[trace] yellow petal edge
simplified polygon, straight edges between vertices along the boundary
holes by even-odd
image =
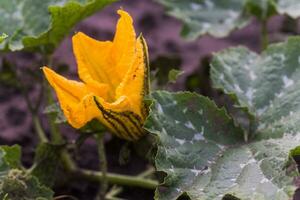
[[[143,136],[145,132],[142,127],[147,115],[147,109],[143,101],[144,96],[149,92],[148,73],[148,56],[146,43],[142,36],[136,37],[131,16],[126,12],[122,10],[117,10],[120,17],[117,24],[115,36],[113,41],[98,41],[80,32],[74,35],[72,39],[73,45],[73,50],[77,61],[79,78],[84,82],[69,80],[47,67],[43,67],[42,69],[47,79],[56,92],[59,103],[70,125],[77,129],[82,127],[88,122],[96,118],[109,129],[112,133],[121,138],[129,140],[136,140]]]

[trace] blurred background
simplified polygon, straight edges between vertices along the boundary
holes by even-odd
[[[119,17],[116,12],[121,7],[132,15],[137,34],[142,33],[148,43],[152,75],[156,74],[157,79],[153,83],[154,87],[172,90],[186,90],[195,91],[208,96],[215,97],[219,95],[210,88],[209,77],[209,61],[212,54],[225,48],[232,46],[243,45],[256,52],[260,52],[260,25],[255,19],[245,28],[235,31],[228,37],[219,39],[208,36],[201,37],[194,41],[184,40],[180,35],[182,24],[179,20],[167,15],[163,7],[152,0],[124,0],[112,4],[90,17],[79,23],[68,37],[66,37],[54,54],[52,66],[56,71],[70,78],[77,79],[77,68],[72,50],[71,37],[74,33],[81,31],[98,40],[112,40],[114,35],[116,22]],[[34,154],[34,147],[37,143],[30,114],[21,91],[4,81],[6,79],[0,76],[0,144],[20,144],[23,148],[23,160],[26,167],[31,165]],[[109,158],[109,171],[130,174],[135,174],[143,169],[148,162],[133,151],[131,152],[129,161],[120,164],[119,153],[119,144],[124,145],[123,141],[108,135],[106,144]],[[24,83],[31,83],[28,89],[30,93],[29,97],[33,99],[38,98],[37,87],[32,80],[28,79],[26,69],[31,69],[41,73],[39,64],[41,59],[39,55],[28,52],[15,52],[11,53],[1,53],[0,58],[2,62],[20,69]],[[275,16],[268,21],[268,29],[271,42],[283,41],[288,35],[295,35],[299,33],[298,25],[290,28],[284,25],[288,18],[283,16]],[[97,191],[98,186],[88,183],[74,183],[71,187],[57,186],[57,193],[74,195],[79,199],[91,199]],[[92,169],[97,169],[97,153],[93,141],[87,141],[76,155],[80,161],[80,166]],[[130,199],[153,199],[153,191],[138,189],[129,189],[121,196]],[[166,75],[171,68],[179,69],[184,71],[175,84],[167,83]],[[75,130],[64,124],[61,128],[64,136],[72,140],[78,136]],[[47,118],[41,109],[40,118]],[[49,129],[47,122],[42,126]],[[295,25],[299,24],[295,20]]]

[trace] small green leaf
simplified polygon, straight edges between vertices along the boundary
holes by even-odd
[[[181,59],[177,56],[160,56],[155,59],[155,60],[151,62],[151,69],[153,77],[153,78],[150,79],[153,80],[154,84],[157,84],[157,86],[164,86],[168,84],[169,80],[168,74],[170,74],[170,71],[173,69],[178,71],[181,64]]]
[[[0,34],[0,43],[1,43],[9,36],[4,33],[3,32],[1,36]]]
[[[37,148],[34,161],[34,166],[32,169],[31,174],[38,178],[39,182],[49,187],[53,186],[55,180],[55,176],[59,165],[61,152],[63,148],[63,145],[55,145],[47,143],[41,143]]]
[[[151,108],[150,114],[145,124],[145,128],[158,137],[158,149],[155,161],[157,170],[165,172],[167,175],[163,183],[156,191],[156,199],[165,200],[171,200],[176,199],[183,194],[187,194],[192,200],[219,200],[223,199],[264,200],[274,199],[289,200],[293,194],[296,188],[293,183],[293,176],[298,173],[294,162],[289,155],[298,154],[296,149],[300,143],[300,135],[286,134],[280,137],[256,138],[245,144],[243,137],[243,131],[239,128],[235,126],[233,121],[226,113],[224,109],[220,109],[208,98],[191,93],[171,93],[159,91],[152,94],[154,102]]]
[[[21,50],[25,48],[33,48],[42,51],[52,51],[77,22],[94,13],[115,0],[45,0],[41,1],[33,0],[14,0],[10,1],[0,1],[0,30],[6,32],[9,36],[5,43],[0,45],[0,49]]]
[[[16,145],[12,146],[0,146],[0,174],[3,169],[16,168],[20,168],[21,166],[21,161],[20,163],[21,157],[21,150],[20,146]]]
[[[245,10],[247,10],[247,12],[253,16],[256,16],[259,20],[263,21],[276,14],[276,5],[274,1],[275,0],[247,0],[246,7],[245,5]]]
[[[67,122],[67,119],[65,117],[63,112],[60,107],[58,103],[54,103],[48,106],[44,109],[43,113],[53,115],[55,116],[55,120],[54,122],[58,124],[65,123]]]
[[[169,72],[168,77],[170,83],[175,83],[179,76],[180,76],[185,73],[183,72],[185,71],[175,69],[171,69]]]
[[[167,9],[169,14],[183,21],[184,25],[182,31],[183,36],[190,39],[194,39],[200,36],[205,34],[209,34],[216,37],[224,37],[228,35],[234,29],[243,27],[250,21],[250,17],[244,14],[243,11],[246,1],[247,0],[205,0],[201,1],[197,0],[184,1],[180,0],[156,0],[160,3],[164,5]]]

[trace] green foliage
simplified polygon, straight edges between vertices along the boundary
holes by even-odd
[[[114,1],[115,0],[46,0],[42,1],[38,0],[13,0],[9,1],[0,1],[0,30],[5,32],[10,36],[0,45],[0,49],[19,50],[26,48],[34,49],[42,51],[52,51],[56,46],[71,29],[76,23]]]
[[[24,171],[16,169],[11,169],[8,173],[8,175],[2,179],[1,178],[0,193],[0,199],[17,200],[15,199],[22,200],[30,200],[34,199],[41,200],[52,200],[53,198],[53,193],[50,189],[43,186],[39,183],[38,179],[33,176],[27,175]]]
[[[156,192],[156,199],[168,200],[177,198],[181,195],[186,193],[191,199],[208,200],[213,199],[218,200],[223,198],[228,199],[235,199],[230,197],[246,200],[259,199],[265,200],[274,199],[287,200],[291,198],[295,189],[293,182],[293,177],[297,172],[294,161],[290,158],[290,149],[293,156],[300,155],[296,148],[300,143],[300,139],[299,134],[287,132],[279,136],[275,134],[271,135],[267,138],[260,137],[254,138],[248,142],[244,142],[242,129],[235,126],[233,121],[226,113],[224,109],[219,109],[212,101],[205,97],[192,93],[184,92],[180,93],[154,92],[152,95],[154,102],[151,108],[151,112],[145,126],[148,131],[158,136],[158,149],[156,159],[156,166],[158,170],[167,173],[163,185],[158,188]],[[258,133],[262,137],[266,132]],[[275,126],[275,131],[281,131]]]
[[[300,84],[300,37],[293,37],[286,42],[272,45],[260,56],[243,47],[229,49],[219,53],[215,54],[212,62],[211,75],[214,87],[223,89],[225,93],[230,95],[236,102],[235,106],[240,107],[248,111],[255,121],[249,129],[265,132],[264,136],[267,137],[266,134],[282,136],[286,132],[295,132],[300,129],[297,123],[300,118],[300,92],[299,88]]]
[[[184,73],[183,71],[175,69],[171,69],[169,72],[168,77],[170,83],[175,83],[176,81],[179,77],[180,76]]]
[[[21,150],[20,146],[16,145],[10,147],[8,146],[0,146],[0,178],[1,176],[1,175],[6,174],[7,170],[8,170],[12,168],[20,168],[21,166],[20,160],[21,158]]]
[[[55,119],[54,122],[57,124],[66,123],[67,121],[59,105],[59,103],[54,103],[50,105],[49,105],[44,109],[43,113],[51,115],[53,115]]]
[[[174,72],[176,72],[177,71],[170,72],[173,70],[179,70],[179,66],[180,66],[182,61],[181,60],[178,56],[160,56],[155,59],[155,60],[151,62],[151,69],[153,77],[151,78],[157,86],[163,86],[167,85],[172,77],[166,76],[168,74],[173,73],[173,75],[175,75]]]
[[[243,14],[243,10],[246,0],[193,0],[189,1],[175,0],[156,0],[161,3],[168,9],[168,13],[173,16],[178,18],[184,22],[184,25],[182,31],[183,36],[190,39],[194,39],[201,35],[208,34],[212,35],[216,37],[224,37],[228,35],[232,30],[236,28],[240,28],[247,24],[250,19]]]
[[[0,43],[1,43],[9,36],[4,33],[3,32],[1,36],[0,34]]]
[[[10,147],[8,146],[1,146],[0,149],[0,199],[11,200],[30,200],[34,199],[43,200],[51,200],[53,196],[53,192],[48,188],[40,184],[37,178],[31,175],[26,173],[22,168],[20,160],[21,158],[21,148],[16,145]]]
[[[55,176],[60,162],[60,158],[61,152],[64,146],[65,145],[55,145],[47,143],[42,143],[37,147],[34,162],[35,163],[33,168],[32,169],[31,174],[38,178],[40,182],[41,183],[45,185],[50,187],[53,186],[55,180]]]
[[[248,0],[248,1],[245,7],[246,7],[247,12],[261,20],[266,20],[270,17],[276,14],[276,5],[274,1],[275,0]]]
[[[296,0],[277,0],[277,9],[280,14],[285,14],[290,16],[291,17],[296,19],[297,18],[300,16],[300,1]]]
[[[167,8],[169,14],[183,21],[184,25],[182,31],[183,36],[190,39],[194,39],[201,35],[208,34],[217,37],[224,37],[226,36],[235,29],[242,28],[250,22],[252,15],[263,21],[276,14],[285,14],[293,18],[296,18],[300,16],[300,2],[297,0],[192,0],[188,1],[176,0],[156,0]]]

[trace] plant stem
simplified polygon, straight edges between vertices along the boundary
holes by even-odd
[[[262,50],[265,50],[268,46],[269,42],[268,33],[267,24],[267,20],[262,20],[261,25],[261,38]]]
[[[150,168],[146,170],[137,176],[143,178],[144,178],[149,176],[155,172],[155,171],[154,167],[150,167]]]
[[[107,173],[107,162],[105,149],[104,140],[104,134],[102,133],[100,133],[96,135],[96,138],[98,146],[98,153],[99,159],[100,169],[102,173],[102,177],[100,186],[98,194],[96,198],[96,199],[100,200],[104,200],[105,199],[105,195],[108,188]]]
[[[44,143],[48,142],[48,138],[47,138],[45,133],[41,125],[40,121],[38,117],[35,113],[32,113],[32,119],[35,130],[39,138],[40,142]]]
[[[121,187],[119,187],[115,185],[115,186],[112,187],[110,191],[106,194],[106,198],[104,199],[109,200],[119,200],[121,199],[114,196],[116,196],[122,192],[123,190],[123,188]],[[149,176],[155,172],[155,169],[152,167],[150,167],[150,168],[146,170],[137,176],[137,177],[144,178]]]
[[[64,139],[63,138],[59,130],[59,128],[55,121],[56,116],[53,114],[48,114],[49,124],[50,125],[51,141],[56,144],[62,143]],[[46,88],[47,104],[50,105],[54,104],[55,103],[52,97],[51,93],[51,89],[48,84]]]
[[[55,116],[51,114],[49,114],[48,117],[48,119],[50,127],[51,139],[52,143],[57,144],[59,144],[64,143],[64,139],[61,134],[58,126],[55,122]],[[66,149],[64,149],[63,151],[62,149],[61,156],[60,154],[61,161],[66,170],[71,171],[69,170],[74,170],[77,168],[76,164]],[[46,92],[47,104],[50,105],[54,103],[55,103],[51,94],[51,89],[49,85],[49,84],[46,83],[46,85],[43,85],[46,90]],[[43,55],[43,59],[44,65],[52,65],[52,55],[49,55],[45,53]],[[44,79],[43,77],[43,84],[45,84]]]
[[[123,188],[121,187],[117,187],[119,186],[114,185],[108,193],[106,194],[105,199],[108,200],[119,200],[121,199],[114,196],[116,196],[122,192],[123,190]]]
[[[61,153],[61,160],[64,167],[67,171],[72,171],[77,169],[77,165],[76,164],[71,157],[67,150],[63,150]]]
[[[143,178],[135,176],[123,175],[112,173],[107,173],[106,176],[107,181],[112,184],[122,185],[127,186],[139,187],[149,189],[155,189],[158,185],[159,184],[157,181]],[[103,176],[102,172],[99,172],[91,170],[82,169],[78,169],[76,170],[72,170],[70,174],[74,177],[80,178],[84,178],[91,181],[100,182],[103,178]]]
[[[48,142],[48,139],[42,127],[40,120],[38,116],[38,112],[40,104],[39,100],[40,102],[42,97],[42,96],[40,93],[36,107],[34,107],[33,108],[32,103],[28,95],[28,92],[26,88],[22,83],[21,79],[16,75],[17,80],[19,81],[19,85],[18,86],[21,91],[22,95],[23,95],[28,108],[32,116],[32,121],[36,132],[41,143],[42,142]],[[43,87],[41,87],[40,92],[41,93],[43,93]]]

